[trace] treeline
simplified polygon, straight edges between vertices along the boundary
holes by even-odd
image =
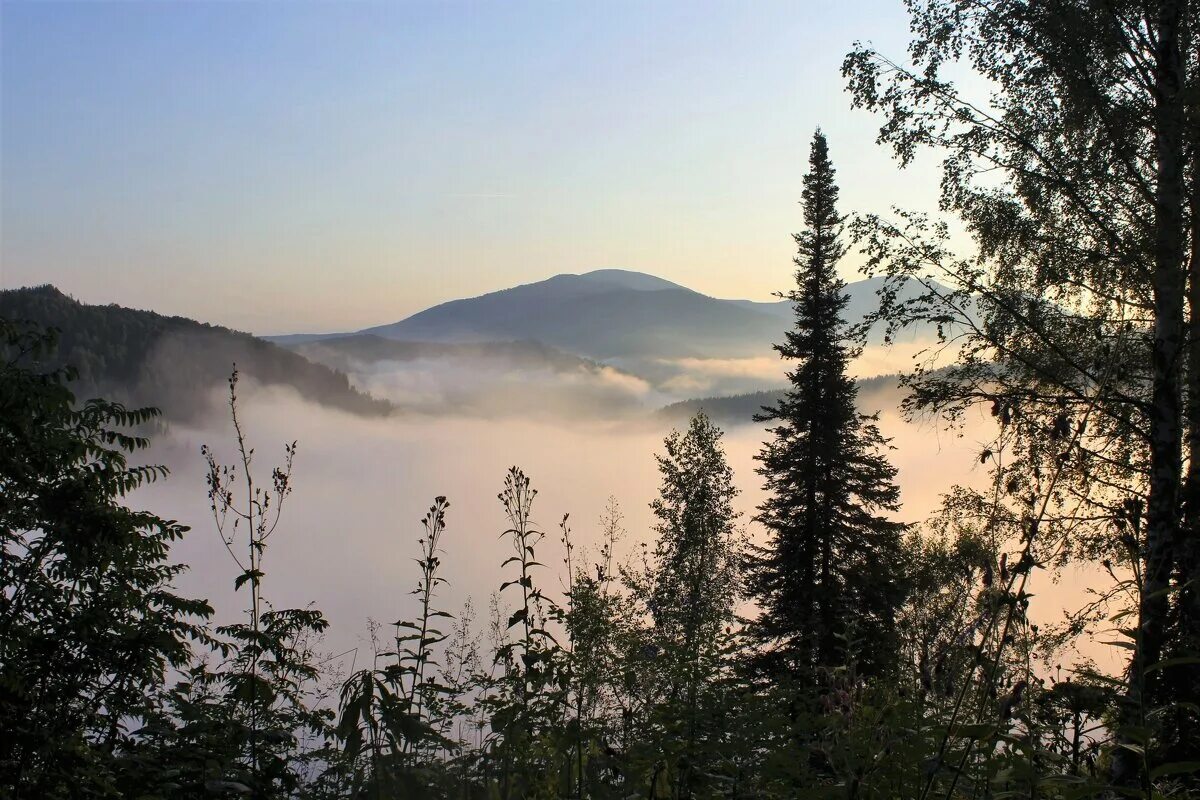
[[[927,147],[943,155],[942,209],[964,223],[974,248],[966,256],[946,225],[915,214],[843,218],[825,137],[813,137],[797,244],[794,327],[776,349],[791,367],[787,391],[759,413],[771,433],[758,462],[768,495],[754,517],[767,538],[745,541],[718,429],[701,414],[663,443],[653,541],[627,561],[619,558],[620,510],[612,505],[593,553],[576,546],[568,518],[548,532],[536,525],[536,488],[515,466],[499,488],[512,550],[487,610],[442,608],[441,541],[454,533],[451,505],[437,497],[421,523],[413,617],[373,628],[373,661],[345,675],[318,649],[326,622],[317,609],[276,610],[269,602],[269,546],[289,496],[294,443],[269,473],[254,461],[239,420],[236,374],[228,386],[236,442],[232,464],[205,449],[213,519],[240,574],[233,589],[248,599],[244,621],[213,628],[209,606],[174,594],[170,544],[185,532],[177,523],[127,509],[121,498],[161,471],[127,464],[146,441],[120,432],[151,415],[97,400],[77,407],[63,370],[43,366],[54,336],[7,322],[0,388],[0,575],[0,791],[10,797],[665,797],[1028,798],[1193,797],[1200,786],[1200,244],[1197,7],[1183,2],[913,2],[910,67],[859,46],[843,64],[855,104],[884,114],[880,137],[905,163]],[[891,329],[935,325],[943,337],[905,378],[907,411],[953,423],[982,410],[996,425],[979,456],[992,481],[984,490],[953,488],[935,517],[916,528],[895,522],[900,501],[885,443],[845,371],[864,332],[844,323],[845,294],[835,271],[849,236],[885,281],[876,321]],[[1105,577],[1061,626],[1032,621],[1033,585],[1069,564]],[[1073,645],[1087,631],[1101,632],[1128,667],[1108,675],[1083,662]],[[986,78],[993,95],[971,103],[945,75],[945,65],[964,62]],[[565,591],[551,591],[558,558]]]
[[[786,389],[756,391],[739,394],[698,398],[674,402],[659,409],[656,415],[665,421],[683,424],[697,413],[702,412],[714,421],[729,426],[751,424],[764,406],[773,406],[786,394]],[[860,394],[871,396],[897,389],[902,375],[895,373],[858,378],[854,381]]]

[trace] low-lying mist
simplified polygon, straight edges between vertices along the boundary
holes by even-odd
[[[630,419],[675,402],[698,397],[726,396],[785,386],[787,366],[776,354],[718,358],[624,358],[602,363],[529,342],[498,342],[469,345],[393,342],[371,337],[354,337],[305,345],[297,349],[304,356],[344,372],[356,388],[388,401],[407,414],[491,418]],[[899,371],[932,342],[908,341],[889,347],[870,345],[855,360],[852,373],[859,378]]]
[[[557,417],[612,418],[635,414],[650,405],[663,402],[665,396],[644,379],[608,366],[557,369],[541,366],[513,367],[484,359],[470,358],[451,361],[424,359],[403,362],[386,361],[363,364],[349,374],[355,386],[375,396],[389,400],[405,411],[428,415],[449,415],[488,418],[524,416],[532,411]]]
[[[547,536],[536,555],[548,568],[540,579],[546,592],[560,591],[564,570],[558,523],[568,513],[575,543],[588,552],[599,540],[599,520],[612,496],[619,502],[627,532],[617,555],[628,558],[653,537],[649,505],[659,485],[654,456],[671,424],[648,413],[640,387],[616,384],[644,402],[628,404],[616,415],[603,392],[591,398],[607,413],[592,413],[593,406],[569,403],[573,392],[587,393],[592,386],[548,379],[548,386],[523,385],[516,376],[458,372],[407,362],[401,371],[378,370],[376,386],[420,396],[420,370],[436,370],[436,397],[452,373],[463,391],[474,390],[479,406],[459,402],[456,413],[434,414],[437,403],[430,400],[422,413],[370,418],[321,407],[279,387],[257,388],[246,379],[239,387],[239,405],[259,481],[267,481],[287,442],[298,440],[293,487],[265,558],[264,596],[277,607],[317,606],[333,623],[324,648],[336,654],[366,644],[366,619],[389,623],[412,615],[419,520],[436,495],[450,499],[443,563],[449,585],[441,592],[441,607],[456,612],[469,596],[482,615],[502,578],[500,563],[511,553],[498,494],[508,466],[520,465],[538,490],[534,517]],[[212,601],[220,621],[230,621],[244,606],[247,596],[232,589],[238,571],[215,532],[206,495],[200,446],[207,443],[225,463],[235,459],[233,432],[220,386],[212,388],[212,413],[193,424],[172,423],[156,439],[148,457],[171,468],[170,478],[139,491],[131,502],[192,526],[192,532],[175,549],[175,558],[192,565],[179,588]],[[987,480],[976,456],[993,423],[984,415],[970,419],[959,433],[902,420],[897,411],[900,391],[886,383],[859,396],[863,411],[881,411],[880,427],[891,440],[903,498],[902,520],[916,522],[928,517],[952,485]],[[726,425],[725,448],[741,493],[736,502],[749,535],[759,539],[763,532],[750,519],[763,496],[754,458],[766,436],[760,425]],[[1061,608],[1078,606],[1079,591],[1067,582],[1056,586],[1045,580],[1035,612],[1043,619],[1058,619]]]

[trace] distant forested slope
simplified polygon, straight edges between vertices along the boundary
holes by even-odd
[[[73,389],[81,398],[98,394],[128,403],[158,405],[168,418],[185,419],[196,415],[209,405],[212,388],[222,388],[235,363],[242,375],[262,385],[290,387],[310,401],[356,414],[383,415],[393,410],[393,405],[352,388],[345,374],[248,334],[191,320],[113,305],[84,305],[50,285],[0,291],[0,316],[12,320],[29,320],[62,332],[54,363],[72,365],[80,376]]]
[[[735,395],[691,399],[670,404],[660,409],[657,415],[676,424],[684,423],[699,411],[703,411],[712,420],[723,425],[752,424],[754,415],[760,412],[764,406],[774,405],[780,400],[786,390],[774,389]],[[859,391],[860,409],[866,413],[875,413],[879,404],[878,395],[896,389],[900,375],[879,375],[856,380]]]

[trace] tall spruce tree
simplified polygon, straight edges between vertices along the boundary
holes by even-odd
[[[796,365],[788,374],[790,390],[755,419],[776,424],[768,430],[773,436],[758,456],[768,495],[757,517],[771,532],[767,543],[754,551],[749,565],[748,588],[762,609],[755,628],[763,644],[762,666],[770,672],[834,666],[853,656],[861,673],[885,670],[894,653],[893,615],[903,597],[899,569],[903,525],[884,516],[898,507],[896,471],[881,452],[887,446],[872,418],[856,410],[857,389],[846,369],[855,352],[843,314],[848,298],[834,268],[845,250],[839,239],[843,220],[836,210],[838,190],[824,135],[818,130],[814,135],[803,193],[805,232],[796,235],[796,288],[783,296],[795,305],[795,326],[774,349]]]

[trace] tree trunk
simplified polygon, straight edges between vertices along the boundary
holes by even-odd
[[[1178,586],[1177,611],[1172,620],[1178,627],[1178,646],[1173,649],[1172,656],[1200,657],[1200,587],[1195,582],[1200,579],[1200,173],[1200,154],[1193,154],[1189,197],[1190,254],[1188,261],[1188,323],[1185,425],[1186,429],[1187,463],[1182,502],[1182,520],[1176,551],[1175,581]],[[1200,714],[1180,708],[1174,716],[1168,760],[1184,760],[1185,754],[1200,752]],[[1165,679],[1170,695],[1175,700],[1194,703],[1200,702],[1200,664],[1180,664],[1165,672]]]
[[[1175,564],[1175,548],[1179,533],[1182,468],[1181,378],[1183,359],[1183,303],[1185,287],[1183,222],[1184,176],[1183,134],[1185,121],[1182,91],[1184,71],[1180,42],[1186,0],[1166,0],[1159,5],[1156,27],[1154,114],[1156,156],[1155,227],[1153,246],[1154,339],[1152,356],[1153,386],[1150,414],[1150,478],[1138,628],[1122,716],[1122,726],[1140,725],[1161,681],[1161,673],[1147,674],[1147,669],[1161,660],[1170,608],[1169,583]],[[1128,785],[1142,778],[1139,760],[1128,748],[1119,748],[1113,764],[1113,778],[1116,783]]]

